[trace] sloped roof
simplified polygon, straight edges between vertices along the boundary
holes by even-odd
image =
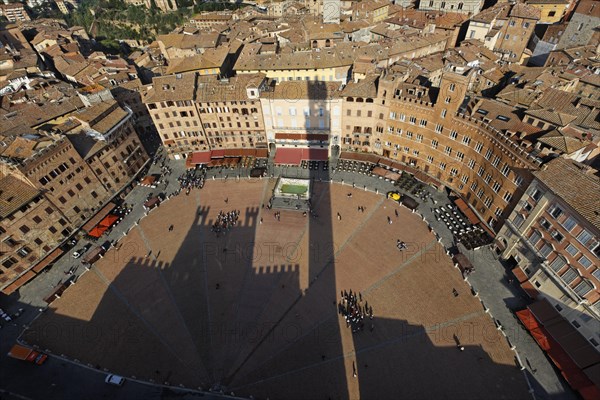
[[[357,82],[352,81],[348,83],[346,87],[342,91],[341,96],[346,97],[350,96],[351,97],[376,98],[377,94],[377,84],[379,76],[376,74],[371,74],[363,79]]]
[[[548,187],[553,193],[561,198],[578,213],[598,229],[600,229],[600,184],[600,177],[594,174],[595,170],[574,160],[563,157],[559,157],[547,163],[541,170],[533,173],[535,177]]]
[[[6,218],[24,205],[28,203],[35,198],[41,193],[38,189],[10,175],[0,179],[0,218]]]
[[[559,130],[555,129],[540,137],[538,141],[564,153],[571,154],[587,146],[589,143],[573,137],[566,135]]]
[[[170,75],[153,78],[152,89],[143,93],[143,103],[152,103],[164,101],[170,101],[193,100],[196,83],[196,74]]]
[[[515,17],[519,18],[540,20],[541,12],[540,8],[533,7],[523,3],[516,3],[512,8],[510,14],[511,17]]]
[[[537,110],[528,110],[527,114],[551,123],[560,127],[565,126],[574,121],[578,117],[561,112],[557,112],[553,110],[539,109]]]

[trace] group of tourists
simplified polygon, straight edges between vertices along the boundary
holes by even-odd
[[[202,189],[204,185],[205,181],[205,173],[199,173],[195,170],[189,170],[180,176],[178,179],[179,180],[181,189],[186,189],[187,193],[193,188],[197,188]]]
[[[221,210],[219,213],[215,222],[211,227],[211,231],[215,233],[218,238],[221,233],[227,233],[227,231],[237,224],[239,218],[240,212],[239,210],[233,210],[225,213]]]
[[[344,290],[341,293],[341,300],[338,304],[338,313],[345,318],[347,327],[351,328],[353,333],[364,330],[365,323],[364,322],[365,316],[373,320],[373,310],[372,306],[369,306],[367,301],[363,302],[362,294],[360,292],[356,293],[351,290],[348,292]],[[370,330],[373,331],[375,325],[371,324]]]
[[[397,246],[398,250],[402,251],[407,248],[407,244],[399,239],[397,241]]]

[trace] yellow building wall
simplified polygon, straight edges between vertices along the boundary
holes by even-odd
[[[552,23],[559,22],[563,16],[565,12],[568,5],[560,2],[552,4],[528,4],[531,6],[539,9],[541,13],[540,18],[540,23]],[[555,15],[550,15],[553,11]]]

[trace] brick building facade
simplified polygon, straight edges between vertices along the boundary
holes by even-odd
[[[596,346],[600,343],[600,271],[598,260],[600,256],[600,196],[600,179],[591,168],[568,158],[559,157],[544,165],[540,171],[534,172],[535,179],[530,184],[497,236],[497,242],[502,250],[501,257],[512,262],[521,270],[525,280],[555,307],[582,335]]]

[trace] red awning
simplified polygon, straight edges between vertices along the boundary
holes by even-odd
[[[373,174],[383,177],[387,174],[388,171],[384,168],[380,167],[376,167],[370,172]]]
[[[528,330],[538,329],[540,326],[537,320],[533,315],[529,309],[523,309],[525,310],[517,311],[516,314],[519,319]]]
[[[374,164],[378,164],[381,158],[380,156],[373,154],[362,153],[352,152],[342,152],[340,156],[341,159],[353,160],[362,162],[366,162]]]
[[[36,273],[38,273],[48,266],[60,256],[64,253],[62,249],[58,248],[53,251],[36,265],[31,269]]]
[[[307,149],[303,149],[303,153],[302,160],[321,161],[323,161],[328,160],[329,156],[328,149],[322,149],[311,148]]]
[[[211,158],[224,158],[225,154],[225,150],[212,150],[211,153]]]
[[[150,176],[146,176],[140,181],[140,185],[148,186],[152,185],[156,181],[156,177],[154,176],[148,175]]]
[[[110,228],[118,219],[118,217],[112,214],[108,214],[98,225],[98,227],[103,227]]]
[[[328,160],[329,156],[328,153],[328,149],[306,148],[278,148],[274,159],[275,164],[296,165],[300,164],[302,160],[315,161],[321,161]]]
[[[211,151],[206,151],[202,152],[196,152],[192,153],[190,163],[196,165],[203,164],[207,164],[210,162],[211,158]],[[190,159],[190,157],[187,158]]]
[[[480,223],[479,219],[475,214],[469,207],[465,202],[465,201],[460,198],[457,198],[454,202],[455,204],[460,210],[469,220],[471,224],[476,225]]]
[[[81,228],[84,231],[88,232],[93,228],[107,215],[116,207],[116,203],[110,202],[104,207]]]
[[[28,271],[16,280],[11,284],[2,290],[3,293],[9,295],[16,291],[18,289],[23,285],[37,275],[33,272],[32,270]]]
[[[512,271],[512,272],[515,276],[520,284],[528,280],[528,278],[521,268],[517,266]]]
[[[93,238],[98,238],[100,237],[106,232],[107,228],[105,227],[98,226],[94,228],[88,233],[88,236],[95,237]]]
[[[579,393],[584,400],[596,400],[600,398],[600,389],[596,386],[589,386],[579,389]]]
[[[535,299],[537,299],[539,292],[535,287],[530,281],[526,281],[520,284],[522,288],[530,298]]]
[[[277,148],[274,163],[276,164],[295,165],[299,165],[302,160],[302,149],[292,148]]]
[[[551,345],[547,335],[546,335],[544,330],[540,328],[535,328],[537,329],[531,329],[530,332],[542,350],[547,351],[551,350]]]
[[[585,400],[595,398],[600,392],[594,383],[578,365],[575,360],[566,350],[560,340],[554,337],[547,329],[559,325],[572,332],[569,336],[576,335],[580,335],[568,322],[561,318],[559,320],[550,314],[558,314],[548,302],[544,301],[539,301],[529,306],[530,308],[537,309],[541,315],[547,318],[549,325],[545,324],[533,310],[528,309],[516,312],[517,316],[523,323],[530,332],[536,341],[547,354],[573,389],[578,391]],[[588,348],[588,353],[597,354],[591,345],[586,340],[586,345]]]
[[[267,158],[268,156],[268,150],[266,149],[256,149],[256,154],[255,154],[257,158]]]

